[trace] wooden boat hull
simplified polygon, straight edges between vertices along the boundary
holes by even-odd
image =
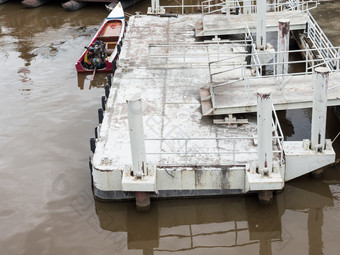
[[[124,13],[120,2],[116,7],[103,22],[100,28],[92,40],[88,47],[93,46],[96,41],[102,41],[105,45],[108,56],[105,60],[105,65],[95,69],[88,64],[88,58],[89,50],[85,48],[85,50],[75,65],[77,72],[86,73],[86,72],[91,73],[95,70],[98,72],[113,72],[113,66],[112,62],[117,59],[119,52],[117,44],[121,44],[122,39],[125,29],[125,22]]]

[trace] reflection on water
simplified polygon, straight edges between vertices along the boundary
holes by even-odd
[[[19,57],[25,60],[25,66],[29,66],[33,58],[37,56],[40,52],[35,52],[37,43],[40,44],[46,42],[49,49],[48,55],[54,55],[64,40],[54,40],[50,36],[51,31],[56,31],[63,28],[67,24],[72,27],[79,27],[74,32],[73,37],[82,36],[89,36],[95,32],[95,28],[88,28],[88,26],[99,26],[102,19],[106,17],[107,13],[104,11],[95,13],[88,9],[81,12],[66,12],[61,7],[56,9],[57,3],[53,4],[49,4],[40,8],[29,9],[20,7],[20,3],[10,3],[10,2],[0,6],[2,12],[0,17],[1,27],[1,36],[9,34],[13,37],[13,44],[17,47],[17,51],[20,53]],[[60,35],[60,31],[54,34],[61,38]],[[7,29],[11,33],[6,33]]]
[[[81,90],[86,89],[90,89],[94,87],[99,88],[104,88],[104,87],[107,83],[107,73],[99,73],[95,74],[95,79],[91,80],[92,76],[92,74],[77,73],[78,86]]]
[[[133,203],[104,203],[96,201],[95,205],[101,228],[113,232],[121,232],[126,233],[127,250],[141,250],[145,254],[197,254],[205,252],[216,254],[231,252],[235,254],[265,254],[284,253],[291,250],[290,244],[296,236],[301,234],[299,229],[292,228],[291,223],[304,226],[307,231],[303,231],[305,243],[299,243],[309,248],[309,254],[322,254],[323,242],[322,231],[324,219],[323,210],[334,205],[332,194],[328,182],[339,185],[340,181],[339,174],[334,175],[336,169],[327,173],[323,180],[308,180],[309,183],[293,182],[285,187],[285,191],[277,195],[273,204],[265,206],[259,205],[253,196],[242,197],[188,200],[153,201],[151,211],[147,213],[143,212],[137,212]],[[303,223],[289,216],[293,210],[299,216],[295,218],[303,218]]]

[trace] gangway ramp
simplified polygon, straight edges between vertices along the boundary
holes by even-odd
[[[278,78],[276,77],[249,78],[244,80],[231,83],[224,86],[216,87],[214,89],[214,83],[212,83],[206,88],[201,88],[200,92],[201,96],[202,113],[204,116],[213,115],[232,114],[252,112],[256,112],[257,103],[256,100],[256,93],[259,88],[269,88],[272,92],[272,99],[276,110],[282,110],[308,108],[312,108],[313,92],[313,75],[292,75],[286,78],[284,89],[282,89],[278,84]],[[340,72],[330,73],[328,88],[328,106],[333,106],[340,105]]]

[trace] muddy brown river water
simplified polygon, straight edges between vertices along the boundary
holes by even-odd
[[[153,201],[151,211],[147,213],[136,212],[133,202],[105,203],[95,201],[92,196],[90,174],[88,167],[89,140],[97,123],[97,110],[100,106],[100,97],[104,94],[105,75],[97,75],[95,82],[90,83],[90,77],[77,77],[74,64],[107,13],[102,5],[90,5],[77,12],[65,12],[57,1],[33,10],[24,9],[19,2],[14,0],[0,6],[0,176],[0,254],[192,254],[339,254],[340,244],[340,166],[329,166],[321,179],[313,179],[308,175],[287,183],[285,190],[276,196],[272,205],[259,206],[256,196],[225,197],[221,198]],[[311,110],[298,110],[279,113],[284,134],[288,140],[302,139],[310,136]],[[340,45],[339,27],[340,19],[340,3],[322,4],[314,14],[335,45]],[[333,113],[329,110],[326,136],[333,139],[340,129],[339,124]],[[128,12],[133,13],[138,10],[145,12],[148,1],[129,8]],[[340,154],[339,140],[334,145]]]

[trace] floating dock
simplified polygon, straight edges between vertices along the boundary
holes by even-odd
[[[328,105],[340,105],[340,90],[338,82],[339,51],[336,47],[315,44],[313,48],[301,49],[306,56],[313,56],[301,61],[305,68],[302,72],[293,74],[288,72],[288,66],[296,63],[289,60],[289,18],[300,17],[293,27],[310,39],[308,33],[314,24],[310,17],[306,2],[288,2],[293,5],[276,5],[274,11],[280,18],[276,27],[279,42],[277,48],[266,42],[266,24],[254,33],[246,21],[233,32],[237,37],[230,36],[228,25],[244,16],[251,16],[263,25],[266,18],[276,16],[271,13],[267,15],[257,12],[252,13],[231,1],[221,7],[220,14],[211,14],[212,9],[218,9],[211,0],[208,14],[207,2],[202,5],[203,14],[164,15],[166,8],[154,0],[149,11],[150,15],[138,15],[130,18],[122,48],[113,79],[109,81],[110,87],[102,101],[103,107],[99,111],[99,125],[96,131],[96,138],[91,140],[91,149],[94,153],[91,160],[94,194],[97,198],[113,200],[136,199],[137,206],[144,207],[150,205],[150,197],[160,198],[206,196],[233,194],[258,193],[261,201],[271,201],[273,191],[284,189],[285,182],[321,168],[335,161],[335,154],[330,140],[325,139],[326,111]],[[313,106],[312,133],[310,140],[296,141],[284,141],[276,110],[304,108]],[[203,30],[196,30],[210,20],[209,14],[219,25],[217,33],[202,37]],[[317,58],[311,54],[315,49],[320,53]],[[257,8],[266,13],[266,5]],[[224,33],[220,33],[224,24],[226,28]],[[269,31],[274,26],[270,22]],[[320,33],[317,38],[325,38]],[[213,27],[208,27],[211,34]]]

